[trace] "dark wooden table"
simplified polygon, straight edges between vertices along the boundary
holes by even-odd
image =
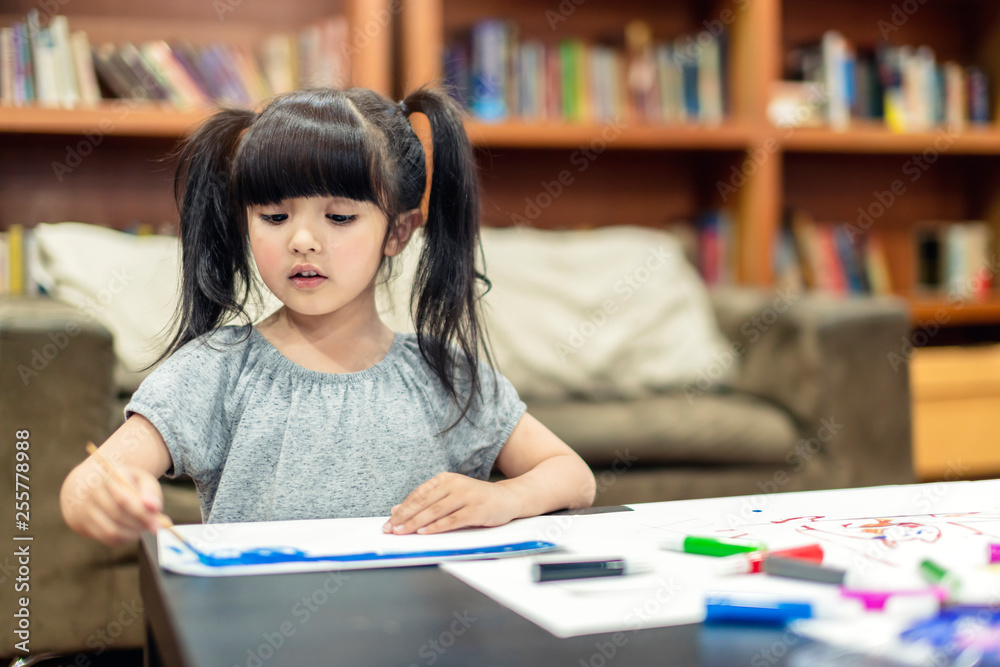
[[[158,567],[156,535],[145,533],[140,542],[140,577],[147,636],[146,667],[320,667],[326,665],[478,666],[509,665],[527,666],[618,667],[660,665],[703,665],[763,667],[787,664],[817,664],[816,645],[779,630],[690,625],[559,639],[434,566],[405,568],[210,578],[173,574]]]

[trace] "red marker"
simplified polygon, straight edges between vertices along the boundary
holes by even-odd
[[[719,559],[721,564],[719,574],[759,573],[763,571],[764,560],[770,557],[792,558],[815,563],[821,563],[823,558],[823,551],[820,544],[810,544],[804,546],[772,551],[762,551],[729,556]]]

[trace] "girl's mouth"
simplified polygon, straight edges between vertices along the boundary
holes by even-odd
[[[290,278],[294,286],[301,288],[311,288],[319,285],[326,280],[326,277],[315,273],[315,272],[308,271],[306,272],[301,272],[293,275]]]

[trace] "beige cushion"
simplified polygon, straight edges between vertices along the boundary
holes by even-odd
[[[177,237],[153,235],[138,236],[91,224],[66,222],[54,224],[43,223],[36,226],[37,256],[30,259],[34,275],[53,298],[80,308],[112,333],[116,358],[115,381],[120,390],[133,392],[150,370],[141,370],[155,359],[164,348],[168,339],[168,327],[180,291],[179,243]],[[276,300],[271,301],[256,311],[263,315],[273,311]]]
[[[616,226],[584,231],[551,231],[522,228],[483,228],[482,239],[485,271],[493,286],[484,299],[484,318],[500,369],[524,398],[554,400],[640,397],[703,380],[702,388],[732,376],[733,364],[722,364],[727,344],[717,325],[706,287],[688,262],[675,236],[659,230],[632,226]],[[389,284],[395,309],[386,298],[380,301],[385,320],[395,329],[413,331],[405,310],[416,257],[423,235],[417,235],[403,254],[398,279]]]

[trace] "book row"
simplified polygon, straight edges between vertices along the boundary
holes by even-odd
[[[779,104],[772,104],[772,121],[781,125],[825,124],[837,129],[847,128],[854,119],[882,120],[889,128],[898,132],[919,132],[946,125],[960,128],[970,123],[988,123],[991,117],[989,81],[983,69],[951,61],[939,62],[929,46],[892,45],[883,42],[873,47],[855,46],[837,31],[826,31],[820,41],[800,46],[791,50],[786,63],[785,80],[777,96]]]
[[[916,254],[916,287],[918,291],[945,293],[969,300],[986,300],[994,284],[995,262],[993,251],[993,231],[989,224],[983,221],[962,221],[958,222],[928,222],[919,224],[914,231]]]
[[[103,43],[91,45],[86,31],[71,31],[66,16],[53,16],[47,26],[40,26],[38,9],[31,9],[23,20],[0,29],[0,104],[19,106],[35,103],[69,108],[97,104],[102,99],[131,99],[148,100],[178,107],[210,106],[214,103],[248,106],[279,93],[303,87],[320,86],[343,87],[350,79],[350,52],[347,18],[336,15],[311,24],[296,34],[272,34],[262,44],[228,43],[195,44],[185,41],[152,40],[136,43]]]
[[[774,268],[776,283],[787,289],[803,289],[823,291],[838,294],[865,294],[888,295],[900,286],[892,285],[887,256],[882,236],[874,229],[859,233],[847,225],[836,223],[818,223],[804,210],[788,210],[775,241]]]
[[[915,223],[910,230],[914,267],[914,284],[894,284],[882,236],[875,230],[861,230],[848,224],[816,222],[806,211],[792,210],[787,213],[776,242],[774,268],[777,284],[787,288],[813,289],[838,294],[877,294],[910,293],[972,301],[988,300],[995,284],[994,234],[990,225],[982,221],[927,221]]]
[[[728,96],[726,88],[727,38],[725,31],[714,34],[708,31],[664,41],[654,41],[649,25],[637,19],[626,26],[622,47],[573,37],[552,42],[534,38],[521,39],[517,22],[489,18],[474,24],[468,32],[445,47],[444,68],[446,81],[455,96],[480,120],[492,122],[517,119],[536,121],[601,122],[620,120],[630,122],[719,124],[727,114]]]

